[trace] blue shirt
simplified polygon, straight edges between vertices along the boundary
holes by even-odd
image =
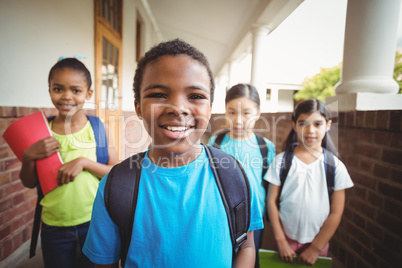
[[[242,165],[250,182],[251,187],[253,192],[257,194],[257,205],[261,215],[264,215],[265,209],[265,202],[266,192],[263,186],[262,181],[263,158],[255,135],[251,138],[246,140],[239,140],[231,138],[229,135],[225,135],[220,145],[220,149],[236,158]],[[269,166],[275,157],[275,147],[274,143],[264,137],[264,140],[268,147],[268,151],[267,160]],[[209,145],[213,146],[217,136],[214,136],[209,139]]]
[[[226,212],[204,149],[197,159],[187,165],[174,168],[164,168],[151,162],[147,153],[144,159],[141,175],[137,205],[132,236],[125,267],[231,267],[232,259],[232,246]],[[104,201],[104,190],[106,177],[100,183],[94,205],[91,224],[83,250],[92,262],[99,264],[111,264],[117,262],[120,258],[120,241],[118,228],[110,218],[105,208]],[[250,231],[263,228],[263,222],[256,206],[251,211]]]

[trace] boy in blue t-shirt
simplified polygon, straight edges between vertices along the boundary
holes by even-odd
[[[233,253],[228,221],[223,202],[220,194],[204,148],[199,142],[209,123],[213,99],[214,81],[208,62],[203,54],[190,45],[177,39],[162,43],[151,49],[139,62],[134,79],[135,108],[137,114],[144,122],[144,126],[153,140],[152,148],[145,155],[141,173],[132,237],[126,260],[125,267],[232,267]],[[93,210],[92,221],[83,251],[91,261],[104,267],[116,267],[119,260],[121,244],[118,227],[111,219],[105,207],[104,199],[105,177],[100,183]],[[240,246],[235,261],[236,267],[254,267],[255,255],[253,231],[263,228],[263,222],[257,206],[251,208],[251,220],[246,242]]]

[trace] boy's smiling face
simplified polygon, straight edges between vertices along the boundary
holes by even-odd
[[[176,155],[180,155],[189,160],[193,160],[198,156],[200,140],[208,125],[211,114],[211,90],[210,79],[206,68],[196,60],[186,55],[180,55],[174,56],[166,55],[151,63],[146,66],[144,72],[142,82],[140,88],[140,100],[135,100],[135,108],[139,117],[143,119],[145,127],[153,140],[153,150],[152,154],[154,159],[161,157]]]

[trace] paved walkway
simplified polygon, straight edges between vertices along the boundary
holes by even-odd
[[[15,268],[42,268],[44,267],[42,253],[41,249],[38,247],[37,251],[36,249],[36,254],[33,258],[25,260],[24,262],[16,266]]]

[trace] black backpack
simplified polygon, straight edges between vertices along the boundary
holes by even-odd
[[[247,233],[250,223],[250,215],[251,194],[248,180],[240,164],[232,156],[212,147],[203,145],[207,154],[219,191],[221,195],[228,219],[233,248],[234,258],[240,245],[244,243],[247,239]],[[121,265],[124,267],[131,239],[138,194],[142,163],[145,153],[145,151],[128,158],[119,164],[115,165],[110,172],[105,185],[104,195],[105,201],[105,206],[111,218],[119,228],[121,243]],[[239,168],[232,168],[237,166]]]
[[[268,146],[268,145],[264,140],[263,136],[259,135],[260,134],[255,134],[257,139],[258,145],[263,159],[262,180],[262,184],[264,188],[266,193],[266,198],[267,196],[269,183],[265,180],[263,179],[269,167],[267,159],[268,151],[269,153]],[[229,131],[230,130],[224,130],[224,131],[217,135],[217,136],[214,142],[213,147],[217,148],[219,149],[224,138]],[[269,217],[266,208],[264,215],[265,219],[269,222]]]
[[[87,115],[88,120],[89,120],[93,130],[96,142],[96,148],[97,162],[104,164],[107,164],[109,160],[108,147],[106,133],[105,128],[99,117]],[[40,227],[41,219],[42,207],[40,204],[40,202],[44,196],[41,188],[38,183],[37,190],[37,199],[34,217],[33,227],[32,231],[30,249],[30,253],[29,257],[32,258],[35,254]],[[52,121],[56,116],[52,116],[47,118],[48,122]]]
[[[326,176],[327,187],[329,199],[331,202],[331,196],[334,190],[335,174],[335,165],[334,154],[323,148],[324,154],[324,164]],[[290,169],[294,155],[294,148],[298,143],[293,143],[288,146],[285,151],[283,156],[282,161],[280,172],[280,179],[281,183],[278,195],[277,202],[279,208],[279,199],[281,195],[283,187]]]

